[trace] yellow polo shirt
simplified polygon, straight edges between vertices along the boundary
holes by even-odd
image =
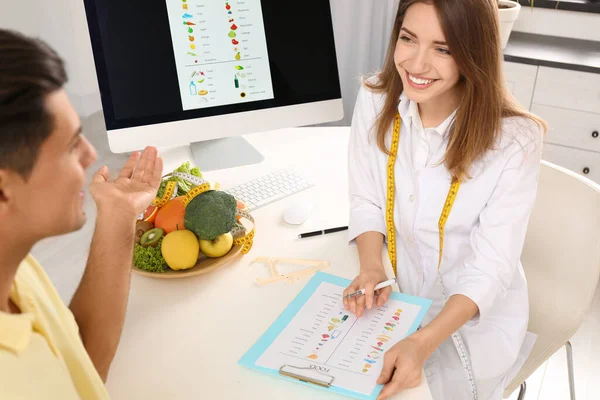
[[[9,314],[0,311],[0,400],[41,400],[68,400],[75,399],[92,400],[109,398],[103,383],[85,349],[79,335],[78,327],[72,314],[62,301],[48,277],[32,256],[28,256],[20,265],[11,292],[11,299],[21,310],[22,314]]]

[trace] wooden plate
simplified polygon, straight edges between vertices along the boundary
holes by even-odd
[[[207,273],[212,271],[229,263],[238,257],[243,246],[241,245],[233,245],[230,251],[224,256],[217,258],[209,258],[201,253],[197,263],[195,266],[189,269],[176,271],[169,268],[164,272],[160,273],[148,272],[140,269],[133,265],[132,266],[132,270],[138,274],[155,278],[160,278],[167,279],[188,277]]]

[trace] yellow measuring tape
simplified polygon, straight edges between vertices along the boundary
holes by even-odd
[[[397,113],[394,120],[393,133],[390,152],[387,168],[387,187],[386,210],[386,225],[388,237],[388,254],[393,268],[394,274],[397,278],[396,239],[394,217],[395,193],[395,165],[400,137],[401,119],[399,113]],[[439,236],[439,250],[438,273],[444,304],[447,300],[446,291],[440,271],[442,260],[444,241],[444,229],[457,195],[460,185],[460,180],[453,179],[443,208],[438,222]],[[452,334],[452,340],[457,350],[471,387],[471,392],[474,400],[478,398],[475,380],[471,364],[469,355],[463,340],[458,331]]]
[[[163,206],[176,196],[177,191],[178,187],[177,183],[173,181],[171,181],[167,183],[165,190],[161,198],[156,198],[152,205],[156,206],[157,207],[161,207]]]
[[[387,186],[386,209],[386,224],[388,240],[388,255],[390,259],[395,276],[397,276],[396,239],[394,217],[395,195],[395,166],[400,138],[401,119],[399,113],[397,113],[394,120],[393,134],[387,168]],[[444,229],[459,189],[460,187],[460,180],[453,179],[438,223],[439,235],[439,254],[438,271],[441,265],[444,239]]]

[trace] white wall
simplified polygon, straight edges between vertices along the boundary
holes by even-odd
[[[0,27],[19,31],[27,35],[38,37],[44,40],[59,53],[66,63],[69,80],[66,89],[74,106],[81,116],[87,116],[101,109],[99,92],[96,77],[84,8],[82,0],[0,0]]]
[[[585,40],[600,41],[600,14],[548,9],[526,7],[522,7],[518,18],[513,28],[514,31],[527,32],[537,34],[562,37],[581,39]]]
[[[356,0],[331,0],[331,6],[336,45],[336,49],[344,109],[344,120],[335,123],[335,125],[350,125],[361,76],[373,73],[381,69],[387,49],[398,5],[398,0],[378,0],[374,1]]]

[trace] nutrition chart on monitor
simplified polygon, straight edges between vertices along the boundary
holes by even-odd
[[[166,0],[169,21],[183,109],[187,110],[271,99],[274,97],[261,4],[261,0]]]

